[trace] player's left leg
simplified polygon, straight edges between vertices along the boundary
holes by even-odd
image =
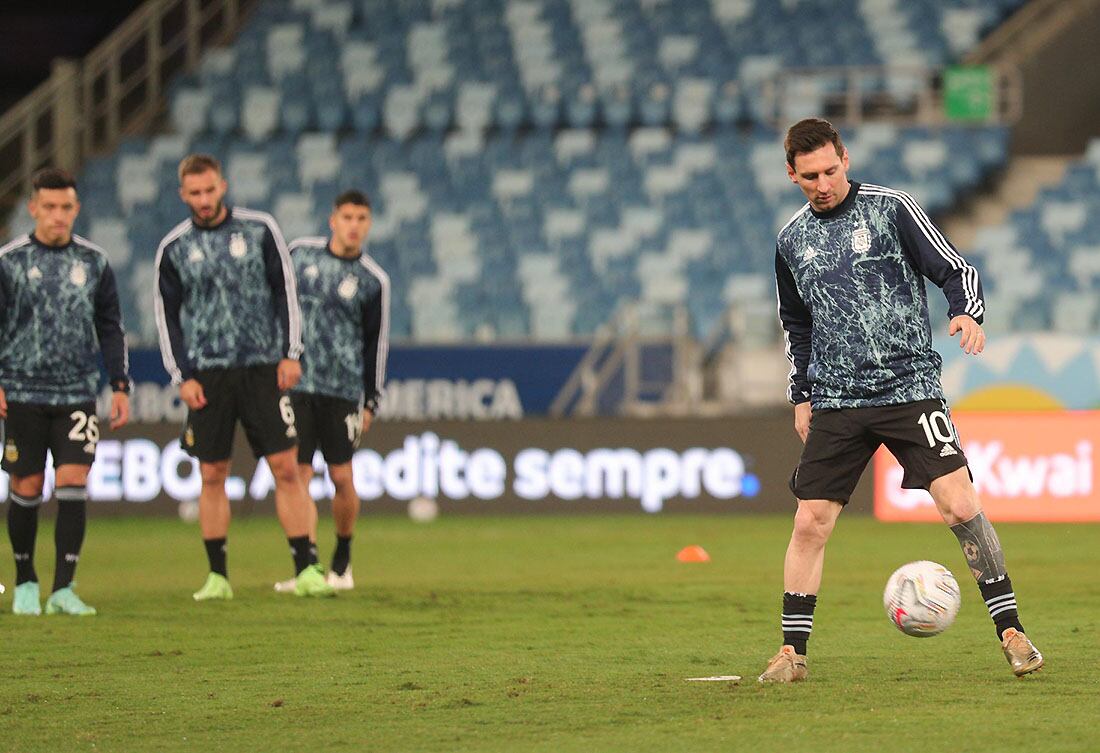
[[[1005,655],[1015,674],[1021,676],[1040,669],[1044,658],[1027,637],[1020,622],[1014,590],[1006,568],[1004,553],[995,530],[983,511],[967,468],[960,468],[932,481],[928,488],[942,517],[958,540],[993,621]]]
[[[1031,673],[1042,666],[1043,658],[1027,638],[1020,623],[1013,588],[1006,569],[1004,556],[997,534],[983,511],[972,481],[965,456],[945,403],[941,400],[924,400],[895,406],[882,411],[882,421],[876,428],[904,469],[903,488],[925,488],[931,495],[941,516],[957,537],[995,626],[998,638],[1016,676]]]
[[[75,574],[86,532],[87,502],[87,477],[94,458],[100,434],[94,401],[51,408],[50,445],[56,469],[55,482],[58,510],[55,528],[55,574],[52,591],[45,608],[46,614],[65,614],[81,616],[96,615],[96,610],[83,602],[73,589]]]
[[[333,515],[336,532],[336,545],[332,560],[331,571],[328,575],[328,583],[338,590],[351,590],[354,586],[351,564],[351,542],[354,532],[355,523],[360,509],[360,499],[354,486],[351,463],[347,462],[337,465],[329,465],[329,475],[335,487],[335,493],[333,501]]]
[[[309,509],[314,504],[307,494],[299,476],[296,447],[291,448],[265,456],[275,481],[275,496],[277,513],[286,534],[292,553],[296,575],[295,594],[302,596],[334,596],[334,590],[325,581],[323,573],[318,565],[316,545],[310,541],[310,518]]]
[[[55,495],[59,504],[55,528],[55,572],[52,592],[45,605],[46,615],[63,614],[79,616],[94,616],[97,610],[83,602],[74,590],[74,578],[86,532],[87,478],[90,466],[79,464],[66,464],[57,466]]]

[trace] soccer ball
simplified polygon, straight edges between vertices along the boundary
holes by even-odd
[[[930,637],[940,634],[953,623],[961,604],[960,590],[954,575],[942,565],[929,561],[916,561],[904,565],[896,570],[889,579],[884,592],[884,605],[888,618],[902,632],[913,637]]]

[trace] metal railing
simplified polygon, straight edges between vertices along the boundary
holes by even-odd
[[[871,121],[930,126],[960,123],[950,113],[945,85],[949,77],[949,69],[912,66],[845,66],[830,68],[784,69],[761,81],[752,97],[754,115],[782,130],[803,117],[822,116],[838,125],[849,126]],[[970,122],[978,124],[1011,124],[1019,120],[1023,110],[1022,79],[1018,68],[1010,64],[987,65],[989,80],[988,115]]]
[[[165,85],[174,74],[196,68],[203,50],[226,42],[237,32],[243,19],[260,0],[149,0],[81,61],[56,60],[50,78],[0,118],[0,217],[6,216],[8,207],[28,192],[31,176],[42,167],[56,165],[75,171],[91,156],[114,148],[122,136],[148,129],[163,110]]]
[[[646,315],[637,304],[629,303],[621,306],[607,323],[597,331],[589,348],[549,408],[549,415],[556,416],[634,415],[641,416],[674,413],[691,402],[688,395],[691,376],[686,370],[694,366],[697,360],[694,340],[690,337],[687,310],[681,305],[661,306],[660,322],[644,321]],[[658,378],[646,370],[646,355],[653,355],[655,349],[661,351],[656,361],[668,362],[670,373]]]

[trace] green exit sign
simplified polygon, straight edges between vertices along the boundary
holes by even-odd
[[[944,76],[944,107],[946,116],[952,120],[988,120],[994,116],[994,78],[992,70],[987,66],[953,66],[946,69]]]

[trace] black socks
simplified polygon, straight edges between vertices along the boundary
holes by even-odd
[[[8,501],[7,522],[9,538],[14,556],[16,571],[16,586],[26,582],[37,582],[38,578],[34,567],[34,554],[38,522],[38,509],[42,501],[42,496],[28,498],[10,492]]]
[[[817,599],[816,595],[785,592],[783,596],[783,606],[781,618],[784,645],[791,645],[797,654],[806,656],[807,648],[807,642],[812,631],[813,617]]]
[[[297,575],[311,565],[317,562],[316,551],[315,545],[311,544],[308,534],[297,537],[288,537],[288,541],[294,561],[295,573]]]
[[[204,544],[208,559],[211,572],[227,577],[227,538],[223,537],[222,538],[204,539]]]
[[[350,563],[350,550],[351,536],[346,537],[337,535],[336,540],[336,545],[333,556],[331,569],[338,575],[343,575]]]
[[[64,486],[57,489],[58,511],[55,529],[55,539],[56,561],[53,591],[69,587],[73,581],[86,531],[86,517],[87,497],[86,488],[82,486]]]
[[[1002,640],[1002,634],[1009,626],[1021,632],[1025,632],[1019,620],[1017,606],[1010,578],[1006,574],[1004,577],[991,583],[979,583],[979,588],[991,616],[995,623],[998,640]]]

